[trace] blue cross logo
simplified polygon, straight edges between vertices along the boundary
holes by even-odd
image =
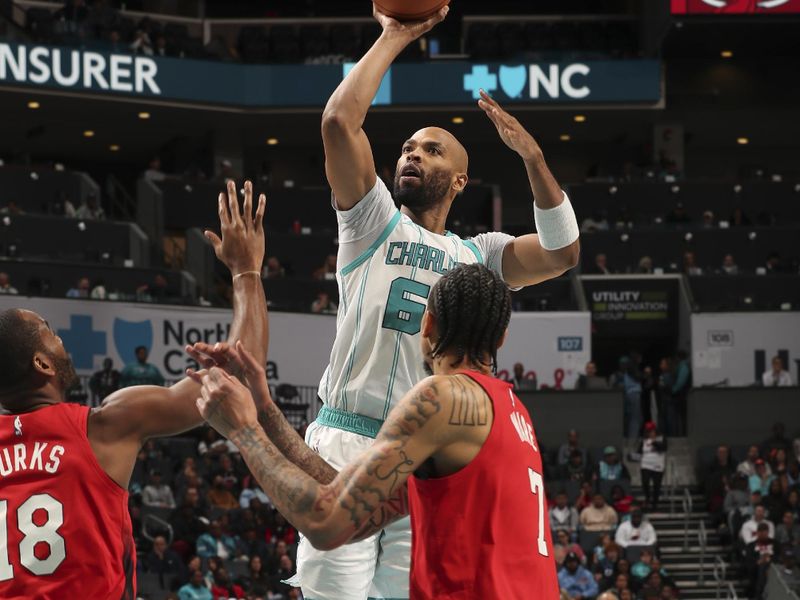
[[[497,75],[490,73],[487,65],[473,65],[471,73],[464,75],[463,81],[464,91],[472,92],[472,99],[480,99],[480,88],[490,93],[497,89]]]
[[[58,333],[71,356],[76,369],[92,369],[94,355],[106,355],[106,333],[93,330],[93,320],[91,316],[83,315],[71,315],[70,320],[70,329],[59,329]]]

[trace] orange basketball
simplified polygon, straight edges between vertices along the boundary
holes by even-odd
[[[401,21],[418,21],[427,19],[444,6],[448,4],[450,0],[375,0],[374,3],[378,9],[386,15]]]

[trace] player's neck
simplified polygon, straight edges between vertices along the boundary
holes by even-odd
[[[406,206],[401,206],[401,212],[410,218],[416,224],[431,232],[444,236],[446,221],[449,213],[450,203],[446,202],[421,212],[416,212],[412,209]]]
[[[64,401],[63,397],[57,396],[44,389],[30,390],[11,394],[7,393],[0,395],[0,414],[20,414],[32,412]]]
[[[450,375],[465,371],[476,371],[486,375],[492,375],[492,368],[486,364],[475,364],[466,356],[461,360],[453,353],[446,353],[436,357],[433,362],[432,369],[435,375]]]

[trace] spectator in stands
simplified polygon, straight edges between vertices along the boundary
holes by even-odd
[[[768,255],[764,268],[767,274],[779,274],[785,272],[785,268],[783,264],[779,253],[774,251]]]
[[[77,210],[75,216],[80,219],[93,220],[105,220],[105,213],[103,208],[99,204],[96,194],[93,192],[89,192],[89,193]]]
[[[236,498],[226,486],[222,475],[216,475],[213,480],[213,484],[207,495],[208,502],[213,507],[225,510],[231,510],[239,507],[239,503],[237,502]]]
[[[704,210],[702,217],[702,229],[712,229],[716,227],[716,224],[714,220],[714,213],[710,210]]]
[[[217,570],[214,576],[214,583],[211,590],[213,598],[245,598],[245,591],[238,585],[231,581],[227,571],[224,567],[220,566]]]
[[[682,225],[691,223],[691,219],[686,210],[682,202],[678,202],[675,206],[665,217],[665,223],[672,225]]]
[[[612,542],[605,549],[604,556],[596,561],[594,567],[594,572],[595,578],[598,583],[601,590],[606,590],[613,586],[616,575],[617,565],[622,552],[621,548],[616,544]]]
[[[96,280],[96,281],[90,292],[90,298],[97,300],[106,300],[108,297],[108,295],[104,280],[101,278]]]
[[[338,306],[331,298],[327,291],[319,291],[317,294],[317,298],[311,303],[311,312],[317,314],[336,314],[338,311]]]
[[[587,454],[585,449],[580,446],[578,433],[575,429],[571,429],[568,433],[566,442],[559,447],[557,458],[558,465],[566,465],[571,459],[573,452],[577,450],[581,455],[583,464],[587,464]]]
[[[759,459],[760,454],[759,451],[759,447],[755,445],[751,445],[748,449],[746,459],[737,465],[737,472],[744,475],[748,478],[756,473],[756,463]],[[771,468],[766,463],[767,471],[771,472]]]
[[[749,544],[755,540],[759,526],[763,524],[767,527],[768,535],[770,539],[774,538],[775,531],[775,527],[772,521],[768,520],[766,516],[766,511],[763,505],[759,505],[754,507],[753,516],[743,524],[740,532],[740,536],[745,545]]]
[[[789,588],[795,592],[800,591],[800,569],[797,568],[797,562],[800,554],[789,549],[783,549],[781,552],[781,563],[779,568],[783,579]]]
[[[294,565],[292,559],[288,554],[285,554],[280,557],[279,564],[279,568],[273,579],[273,588],[278,594],[282,594],[287,599],[291,588],[286,584],[282,582],[289,579],[294,575]]]
[[[571,540],[569,534],[564,530],[560,530],[555,533],[553,540],[554,546],[554,556],[556,563],[558,569],[563,565],[565,558],[569,553],[573,553],[577,555],[581,564],[585,566],[587,563],[587,559],[585,553],[579,545]]]
[[[139,286],[136,290],[136,300],[140,302],[146,302],[163,303],[168,302],[170,298],[175,298],[179,296],[170,286],[166,277],[159,273],[154,276],[152,283],[147,283]]]
[[[565,530],[572,540],[576,538],[579,521],[579,516],[577,510],[573,507],[569,506],[567,494],[563,492],[559,492],[556,496],[555,501],[555,505],[550,507],[549,516],[550,526],[554,537],[557,532]]]
[[[323,265],[314,271],[313,278],[319,280],[329,280],[334,281],[336,280],[337,266],[337,255],[332,253],[327,256]]]
[[[207,558],[216,556],[223,560],[233,557],[236,546],[235,541],[231,536],[224,534],[219,520],[213,520],[210,525],[208,531],[197,538],[197,554],[202,558]]]
[[[150,473],[150,482],[143,488],[142,501],[145,506],[172,509],[176,506],[172,491],[168,485],[162,481],[162,475],[160,471],[153,469]]]
[[[744,212],[741,207],[736,207],[734,208],[730,218],[730,225],[733,227],[748,226],[752,224],[752,222],[748,216]]]
[[[0,295],[18,295],[18,290],[11,285],[9,275],[4,272],[0,272]]]
[[[585,373],[579,375],[575,385],[575,389],[582,390],[605,390],[609,388],[608,383],[606,379],[597,375],[597,367],[595,361],[590,361],[586,364]]]
[[[163,181],[167,178],[167,175],[163,172],[160,158],[156,156],[151,159],[146,170],[143,172],[143,179],[151,183],[155,183]]]
[[[771,436],[764,441],[760,447],[760,451],[765,458],[771,456],[774,451],[779,450],[783,450],[788,453],[792,451],[792,443],[785,435],[785,424],[778,422],[773,425]]]
[[[726,493],[736,472],[735,467],[732,461],[729,447],[725,445],[719,445],[716,451],[715,457],[712,463],[703,469],[702,480],[710,512],[714,514],[718,514],[722,508]]]
[[[103,361],[103,368],[95,372],[91,377],[89,381],[89,388],[92,394],[92,401],[93,405],[98,405],[109,395],[119,389],[120,385],[120,372],[113,368],[113,360],[107,357]]]
[[[514,364],[513,371],[513,375],[511,382],[516,392],[534,391],[538,389],[538,383],[534,372],[529,373],[530,377],[525,374],[525,369],[522,363],[518,362]]]
[[[265,265],[262,271],[262,278],[267,279],[277,279],[285,277],[285,270],[278,258],[274,256],[268,257]]]
[[[640,597],[644,600],[660,600],[663,586],[663,582],[660,573],[656,571],[652,571],[648,576],[640,592]]]
[[[611,494],[612,506],[619,515],[627,515],[631,510],[634,503],[634,499],[633,496],[626,492],[623,487],[619,485],[612,486]]]
[[[620,457],[617,449],[613,446],[606,446],[603,452],[604,456],[598,463],[595,473],[595,479],[601,481],[609,481],[630,480],[630,474],[626,466],[620,461]]]
[[[608,269],[607,260],[607,256],[603,253],[595,254],[594,263],[587,271],[587,274],[595,274],[608,275],[612,272]]]
[[[145,558],[145,567],[147,572],[159,575],[160,580],[162,587],[170,587],[169,582],[166,578],[171,575],[173,579],[181,580],[185,580],[185,567],[181,559],[173,550],[169,549],[165,537],[160,534],[153,539],[152,549]]]
[[[762,491],[762,503],[767,511],[767,515],[775,521],[785,512],[787,506],[786,499],[783,489],[782,483],[780,478],[773,476],[769,484],[766,495]]]
[[[601,211],[594,211],[592,215],[581,222],[580,229],[581,233],[588,233],[598,231],[607,231],[609,228],[609,223]]]
[[[790,510],[784,510],[782,518],[782,522],[776,527],[775,538],[776,542],[783,548],[787,547],[792,548],[796,547],[800,548],[800,526],[796,521],[794,513]]]
[[[77,299],[82,298],[88,298],[90,294],[90,281],[88,277],[82,277],[77,281],[75,286],[69,289],[66,294],[66,298],[73,298]]]
[[[210,590],[206,587],[203,575],[199,569],[191,573],[189,582],[183,586],[178,590],[178,596],[179,600],[215,600]]]
[[[591,573],[586,569],[580,565],[579,557],[574,553],[568,553],[565,559],[564,565],[558,573],[559,585],[561,589],[566,591],[571,600],[577,600],[593,598],[597,595],[599,590],[597,583]]]
[[[162,57],[172,56],[175,54],[173,50],[169,45],[166,38],[162,33],[156,36],[155,46],[153,50],[154,51],[154,55]]]
[[[595,493],[591,505],[582,510],[580,514],[580,523],[583,530],[597,532],[614,530],[618,522],[618,517],[616,511],[610,506],[606,502],[601,493]]]
[[[581,483],[579,495],[575,502],[575,508],[580,513],[586,508],[592,505],[594,494],[594,490],[593,483],[588,478]]]
[[[633,598],[630,586],[630,574],[626,573],[618,572],[615,579],[613,591],[616,593],[617,597],[621,600],[624,598],[627,592],[629,598]],[[628,563],[622,559],[618,562],[622,562]],[[618,564],[618,571],[619,569],[619,563]]]
[[[230,441],[222,437],[213,428],[209,427],[204,430],[203,439],[198,445],[198,453],[201,457],[207,454],[211,457],[215,457],[221,454],[228,453],[234,453],[238,452],[238,448]]]
[[[694,252],[690,251],[684,252],[683,261],[683,271],[686,275],[693,276],[699,276],[703,274],[702,268],[697,265]]]
[[[250,507],[251,502],[255,497],[263,505],[271,506],[271,502],[258,483],[255,477],[249,476],[245,478],[245,485],[239,497],[239,503],[241,508],[246,509]]]
[[[618,362],[618,369],[610,378],[611,387],[622,390],[624,397],[624,430],[627,438],[635,439],[639,436],[642,423],[641,404],[642,389],[638,365],[630,356],[621,356]]]
[[[124,388],[139,385],[150,385],[163,386],[165,382],[164,377],[156,366],[147,362],[148,356],[148,349],[144,346],[138,346],[135,350],[136,362],[127,364],[122,371],[120,377],[120,386]]]
[[[257,555],[251,555],[248,565],[247,587],[249,592],[257,596],[268,597],[268,592],[271,588],[271,579],[264,568],[261,556]]]
[[[643,274],[653,274],[654,270],[652,258],[646,255],[640,258],[637,268],[636,273]]]
[[[764,373],[762,377],[762,382],[765,387],[788,387],[793,385],[791,374],[784,369],[783,362],[780,356],[776,356],[773,357],[771,362],[772,368]]]
[[[666,438],[658,432],[657,425],[652,421],[648,421],[644,427],[644,437],[640,441],[638,451],[640,456],[642,485],[644,489],[645,505],[654,511],[658,504],[661,488],[661,484],[665,468],[667,444]]]
[[[769,494],[769,487],[774,478],[767,465],[763,459],[759,458],[755,462],[755,473],[751,475],[748,481],[749,488],[751,492],[759,491],[763,497]]]
[[[631,512],[631,518],[622,522],[617,529],[615,536],[615,542],[624,549],[630,546],[654,546],[657,541],[656,532],[652,525],[644,517],[642,510],[637,508]]]
[[[135,30],[133,42],[129,46],[130,51],[134,54],[139,54],[147,56],[153,56],[154,53],[151,39],[147,31],[141,28]]]
[[[721,273],[729,275],[738,275],[739,271],[738,266],[735,262],[734,257],[730,254],[726,254],[723,259],[723,262],[721,268]]]
[[[582,482],[591,479],[591,474],[588,466],[584,460],[584,454],[578,448],[571,452],[569,461],[559,469],[559,479],[566,481]]]
[[[679,350],[676,355],[675,364],[675,374],[670,393],[670,405],[672,409],[671,419],[669,421],[673,428],[672,432],[667,432],[668,434],[676,436],[686,436],[686,415],[688,394],[691,387],[691,370],[688,359],[688,355],[684,350]]]
[[[644,549],[641,553],[638,561],[631,566],[631,574],[638,584],[636,587],[640,587],[645,581],[652,571],[653,552],[648,549]]]
[[[777,554],[772,532],[766,523],[759,523],[753,541],[748,542],[745,551],[745,567],[749,582],[749,597],[761,600],[766,584],[767,574],[773,559]]]

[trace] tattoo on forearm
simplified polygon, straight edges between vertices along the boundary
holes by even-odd
[[[485,394],[476,394],[474,389],[468,386],[459,378],[451,377],[450,381],[452,396],[452,406],[449,424],[460,426],[481,426],[486,425],[488,409],[487,402],[487,398]]]

